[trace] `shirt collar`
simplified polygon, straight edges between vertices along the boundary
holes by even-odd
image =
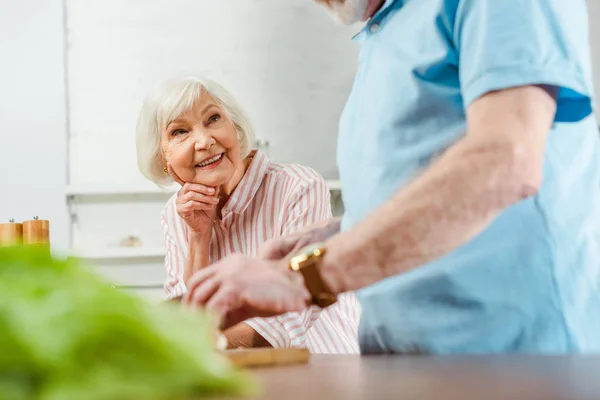
[[[406,0],[385,0],[385,1],[381,8],[370,18],[362,29],[352,38],[359,41],[363,40],[368,32],[371,28],[371,25],[380,23],[380,22],[389,11],[392,6],[400,7],[404,4]]]
[[[239,214],[243,213],[252,201],[256,193],[260,187],[267,173],[271,161],[262,153],[256,150],[253,153],[252,159],[245,173],[227,202],[223,207],[235,213]]]

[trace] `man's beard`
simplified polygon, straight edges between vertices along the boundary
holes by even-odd
[[[367,9],[369,0],[347,0],[343,3],[333,0],[327,8],[331,12],[338,23],[345,25],[350,25],[361,21]]]

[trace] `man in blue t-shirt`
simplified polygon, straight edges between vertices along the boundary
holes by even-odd
[[[362,45],[355,83],[340,122],[338,161],[346,212],[339,226],[334,223],[266,244],[261,259],[233,256],[195,276],[187,300],[206,305],[225,316],[226,325],[250,317],[298,310],[306,298],[324,306],[335,294],[356,289],[363,311],[359,335],[362,352],[488,353],[499,352],[600,352],[600,145],[597,124],[592,112],[592,86],[585,0],[321,0],[344,24],[367,20],[364,29],[355,37]],[[291,262],[303,275],[285,270],[292,253],[312,241]]]

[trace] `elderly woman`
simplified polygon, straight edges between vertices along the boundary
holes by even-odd
[[[138,164],[143,175],[158,185],[167,185],[176,182],[182,187],[165,205],[161,219],[167,250],[165,261],[168,278],[165,287],[168,299],[186,293],[186,282],[194,272],[232,253],[256,254],[259,246],[270,239],[296,232],[306,226],[331,217],[328,188],[323,178],[312,169],[297,164],[287,165],[273,163],[264,154],[252,149],[253,131],[248,119],[233,97],[217,83],[204,79],[189,78],[164,82],[148,95],[143,104],[137,126],[137,142]],[[313,353],[358,353],[357,333],[361,310],[353,293],[342,295],[336,305],[323,310],[312,306],[299,313],[289,313],[279,317],[248,320],[225,331],[231,347],[306,347]]]

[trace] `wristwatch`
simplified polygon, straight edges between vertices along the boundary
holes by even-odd
[[[325,243],[314,243],[303,248],[295,255],[289,259],[288,264],[289,269],[293,271],[300,272],[303,276],[306,287],[312,297],[312,304],[317,305],[322,308],[328,307],[337,301],[337,296],[331,290],[324,281],[321,276],[319,269],[322,259],[326,252]]]

